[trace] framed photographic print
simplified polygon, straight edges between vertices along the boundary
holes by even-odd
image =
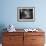
[[[33,7],[18,7],[17,10],[17,20],[23,22],[31,22],[35,21],[35,8]]]

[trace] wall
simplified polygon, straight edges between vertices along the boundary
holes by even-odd
[[[40,1],[42,0],[30,0],[32,1],[28,0],[22,0],[24,1],[20,0],[1,0],[1,11],[0,20],[0,24],[2,24],[6,26],[10,24],[12,24],[17,28],[27,28],[31,27],[29,28],[34,27],[40,27],[38,26],[45,28],[46,28],[46,20],[45,22],[46,18],[46,4],[45,6],[46,2],[45,0]],[[35,7],[35,22],[18,22],[17,19],[17,7],[21,7],[19,6],[23,7],[21,6],[30,7]]]
[[[46,7],[45,3],[46,5],[46,0],[0,0],[0,28],[1,26],[0,30],[0,32],[3,26],[3,28],[9,26],[7,25],[12,24],[17,28],[23,29],[24,28],[30,28],[28,27],[32,28],[30,27],[34,28],[38,28],[36,27],[42,28],[46,33]],[[35,7],[35,22],[18,22],[17,19],[17,7],[23,7],[21,6],[30,7]]]

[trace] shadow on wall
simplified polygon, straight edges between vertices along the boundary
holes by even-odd
[[[5,26],[4,24],[0,24],[0,43],[2,43],[2,38],[3,34],[1,33],[6,32],[6,29],[4,31],[4,28],[7,28]]]

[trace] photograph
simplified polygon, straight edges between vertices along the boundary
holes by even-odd
[[[32,12],[33,14],[33,9],[20,9],[20,19],[33,19],[33,15]]]
[[[18,11],[17,15],[19,15],[17,17],[18,21],[34,21],[34,15],[35,17],[34,12],[34,7],[18,7],[17,13]]]

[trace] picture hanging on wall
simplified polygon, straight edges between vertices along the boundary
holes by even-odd
[[[34,22],[35,20],[35,8],[33,7],[18,7],[17,10],[17,21],[24,22]]]

